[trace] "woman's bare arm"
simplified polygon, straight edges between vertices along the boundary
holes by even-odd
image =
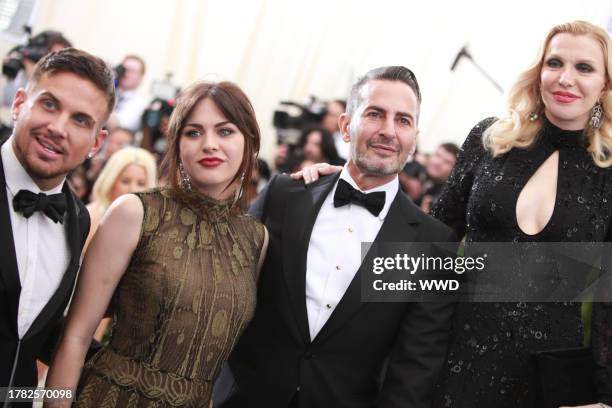
[[[65,329],[52,362],[46,384],[47,388],[70,389],[74,391],[78,383],[82,366],[93,335],[108,306],[117,285],[128,265],[139,240],[144,211],[142,204],[138,197],[130,194],[118,198],[107,211],[98,228],[85,255],[79,276],[75,293],[69,311]],[[45,404],[49,407],[62,406],[70,407],[69,400]]]

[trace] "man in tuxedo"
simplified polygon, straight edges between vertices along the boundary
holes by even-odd
[[[257,308],[253,320],[239,341],[229,361],[229,368],[234,381],[231,395],[220,407],[312,408],[429,407],[434,385],[445,355],[453,305],[447,302],[366,303],[361,301],[361,242],[428,242],[455,241],[454,235],[448,227],[421,212],[399,189],[398,175],[415,149],[420,101],[419,85],[411,71],[403,67],[384,67],[370,71],[352,87],[346,112],[338,118],[344,141],[350,143],[350,159],[340,173],[307,185],[283,175],[274,177],[252,210],[266,225],[270,238],[267,256],[259,279]]]
[[[12,135],[1,145],[0,179],[0,387],[33,387],[37,385],[36,360],[49,358],[57,340],[64,311],[70,298],[77,273],[82,247],[89,230],[90,222],[86,209],[71,191],[65,180],[67,173],[97,152],[107,135],[103,126],[112,111],[115,101],[112,72],[101,59],[79,50],[68,48],[46,56],[37,63],[27,88],[17,90],[12,107],[15,125]]]

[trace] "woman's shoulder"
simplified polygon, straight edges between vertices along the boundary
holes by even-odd
[[[471,142],[479,141],[482,145],[482,139],[485,132],[490,126],[499,119],[496,117],[488,117],[481,120],[473,126],[469,133],[466,141],[473,141]]]
[[[155,187],[138,192],[132,194],[138,197],[144,206],[148,207],[152,205],[160,204],[165,201],[169,198],[172,199],[174,195],[171,187],[165,186]]]
[[[110,222],[107,220],[113,220],[113,224],[120,225],[125,229],[134,228],[139,230],[143,219],[144,211],[143,203],[137,198],[135,194],[126,194],[117,198],[110,206],[104,214],[104,218],[105,222]]]
[[[264,224],[257,218],[251,214],[250,214],[246,212],[240,212],[236,214],[236,217],[242,221],[243,222],[253,226],[255,228],[263,228]]]
[[[253,235],[258,241],[264,237],[264,233],[265,227],[263,223],[253,215],[244,212],[236,215],[240,221],[249,231],[249,233]]]
[[[485,155],[486,151],[484,140],[484,133],[493,123],[497,121],[497,117],[489,117],[480,121],[475,125],[472,128],[468,134],[461,148],[463,159],[470,161],[482,158]]]
[[[162,186],[158,187],[155,187],[138,192],[132,194],[134,194],[140,198],[151,197],[156,197],[169,196],[170,194],[170,187],[166,186]]]
[[[85,206],[89,214],[92,219],[97,218],[101,218],[103,211],[101,205],[96,201],[92,201]]]

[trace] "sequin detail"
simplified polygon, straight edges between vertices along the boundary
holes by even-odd
[[[466,242],[599,242],[612,240],[612,208],[609,204],[612,193],[612,170],[596,167],[586,147],[582,131],[564,131],[547,122],[532,147],[524,149],[516,148],[495,158],[483,148],[482,133],[496,120],[490,117],[474,127],[463,145],[456,165],[431,214],[455,229],[459,236],[466,236]],[[582,346],[583,330],[580,303],[459,303],[453,322],[453,334],[446,363],[434,396],[434,407],[475,408],[486,407],[507,408],[536,408],[534,367],[530,359],[534,352]],[[518,226],[515,213],[516,202],[522,189],[536,170],[555,150],[559,150],[559,167],[557,193],[553,215],[543,230],[533,236],[523,233]],[[596,386],[603,397],[612,399],[612,306],[608,303],[595,303],[592,321],[593,350],[598,369]],[[510,277],[515,275],[509,270]]]

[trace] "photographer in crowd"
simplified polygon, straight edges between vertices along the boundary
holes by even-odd
[[[2,96],[1,103],[3,107],[11,107],[15,93],[20,88],[26,88],[36,63],[47,54],[73,45],[66,39],[61,32],[52,30],[46,30],[36,35],[29,38],[26,45],[19,45],[13,48],[3,60],[2,73],[8,80],[2,92]],[[26,31],[30,31],[29,26]]]
[[[138,89],[142,82],[146,69],[145,61],[140,57],[136,55],[127,55],[119,66],[115,68],[117,91],[117,105],[109,123],[109,128],[120,127],[128,129],[135,133],[139,131],[141,126],[141,118],[148,104],[138,93]]]

